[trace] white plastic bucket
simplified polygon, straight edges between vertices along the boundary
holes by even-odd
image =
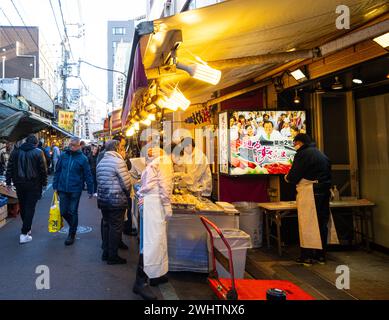
[[[263,243],[263,214],[261,210],[256,203],[250,202],[237,202],[233,203],[236,208],[240,213],[239,218],[239,228],[249,234],[251,238],[252,244],[252,248],[258,248],[262,247]]]
[[[244,279],[245,266],[246,262],[247,249],[252,247],[250,235],[243,231],[238,229],[221,229],[224,236],[229,244],[231,248],[232,254],[232,258],[234,269],[234,277],[238,279]],[[217,233],[213,231],[214,246],[228,259],[228,251],[226,246]],[[216,262],[216,269],[218,273],[219,278],[231,278],[229,271],[224,268],[217,260]]]

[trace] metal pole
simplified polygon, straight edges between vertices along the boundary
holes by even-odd
[[[4,80],[5,76],[5,62],[6,58],[4,55],[2,58],[2,77]]]
[[[33,56],[34,62],[34,78],[38,77],[36,76],[37,72],[37,71],[36,56],[35,55]]]
[[[63,82],[63,86],[62,105],[65,110],[66,109],[67,99],[67,88],[66,84],[67,80],[67,52],[64,41],[62,44],[63,46],[63,58],[64,58],[62,70]]]

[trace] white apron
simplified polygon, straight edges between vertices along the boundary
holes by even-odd
[[[300,247],[305,248],[323,250],[322,245],[314,196],[313,188],[313,184],[318,182],[302,179],[296,187],[297,193],[296,201],[298,213],[298,219],[300,242]],[[327,239],[328,243],[339,243],[337,237],[335,227],[333,221],[331,211],[328,224],[328,234]]]
[[[165,275],[168,271],[168,266],[167,237],[165,216],[163,207],[161,203],[160,197],[158,194],[144,195],[143,220],[143,249],[144,271],[149,278],[157,278]]]

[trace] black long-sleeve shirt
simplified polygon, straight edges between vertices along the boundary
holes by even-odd
[[[311,180],[315,181],[316,179],[320,183],[331,184],[331,165],[330,161],[326,155],[325,155],[313,145],[304,145],[300,147],[295,156],[291,169],[285,179],[290,183],[294,184],[298,184],[301,179]]]

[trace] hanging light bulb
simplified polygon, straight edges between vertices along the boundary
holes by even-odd
[[[150,113],[147,117],[147,119],[149,119],[151,121],[155,121],[156,119],[155,114]]]
[[[332,84],[331,88],[334,90],[338,90],[343,89],[343,84],[339,81],[339,77],[336,76],[335,78],[335,82]]]
[[[299,96],[298,95],[297,88],[295,91],[294,103],[297,104],[299,104],[301,101]]]
[[[317,82],[315,89],[315,92],[319,94],[325,93],[325,91],[322,87],[320,82]]]

